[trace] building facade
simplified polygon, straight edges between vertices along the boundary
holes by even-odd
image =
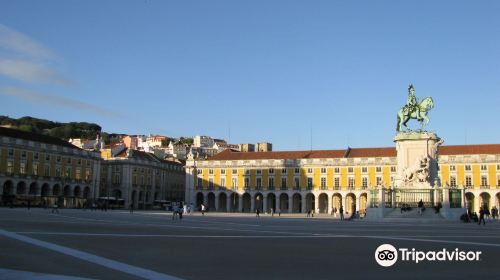
[[[382,190],[390,193],[398,174],[397,165],[397,152],[395,148],[349,148],[344,150],[277,152],[257,152],[249,153],[227,150],[206,160],[188,159],[186,166],[186,200],[194,205],[206,204],[211,210],[236,212],[271,211],[289,213],[303,213],[310,210],[321,213],[331,213],[332,209],[338,209],[342,206],[347,215],[356,211],[363,214],[373,203],[375,194]],[[500,194],[500,145],[464,145],[460,146],[441,146],[437,152],[439,165],[435,195],[427,203],[434,204],[442,201],[443,197],[438,195],[443,190],[450,191],[450,207],[465,208],[478,212],[480,205],[486,204],[490,208],[495,205],[499,208]],[[398,200],[398,193],[393,193],[394,202]],[[461,195],[453,196],[458,191]]]
[[[100,186],[100,190],[99,197],[103,200],[107,200],[118,207],[132,207],[142,209],[150,209],[156,206],[159,207],[167,201],[184,201],[185,190],[184,171],[183,165],[178,162],[162,160],[152,154],[140,151],[123,148],[110,156],[107,150],[103,151],[105,154],[101,169]]]
[[[65,141],[53,137],[0,127],[0,189],[3,204],[21,205],[29,202],[33,205],[51,205],[55,203],[68,207],[82,207],[98,193],[98,181],[101,163],[99,153],[83,150]]]

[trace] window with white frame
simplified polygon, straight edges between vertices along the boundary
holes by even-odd
[[[325,189],[326,187],[326,177],[321,177],[320,185],[322,189]]]
[[[38,176],[38,165],[39,167],[38,162],[37,164],[36,162],[32,164],[32,174],[36,176]]]
[[[481,171],[486,171],[487,169],[487,165],[481,165],[480,168]]]
[[[249,187],[249,179],[247,176],[244,180],[244,187],[247,188]]]
[[[48,165],[44,165],[44,176],[48,177],[49,175],[50,177],[50,166]]]
[[[221,178],[221,187],[226,187],[226,179],[225,178]]]
[[[335,167],[334,170],[335,173],[340,173],[340,168],[339,167]]]
[[[232,178],[232,188],[235,189],[237,188],[237,178]]]
[[[208,185],[211,190],[214,186],[214,179],[213,178],[209,178],[209,185]]]
[[[237,174],[237,169],[232,169],[232,174],[235,175]]]
[[[250,175],[250,170],[246,169],[245,171],[245,175]]]
[[[466,187],[471,187],[472,185],[472,179],[470,175],[468,175],[465,177],[466,181]]]
[[[269,170],[269,174],[274,174],[274,168],[270,168]]]
[[[202,188],[203,184],[203,179],[202,178],[198,178],[197,183],[198,188]]]
[[[9,158],[13,158],[14,156],[14,150],[12,149],[8,149],[8,156]]]
[[[471,165],[465,165],[465,171],[471,171]]]
[[[457,185],[456,177],[454,176],[450,176],[450,186],[452,187],[456,187]]]
[[[308,174],[312,174],[313,173],[313,169],[312,168],[308,168],[307,170]]]
[[[307,179],[307,187],[309,190],[313,188],[313,178],[309,177]]]
[[[281,178],[281,186],[282,188],[286,188],[287,186],[287,178]]]
[[[366,177],[362,177],[362,186],[363,188],[367,188],[368,186],[368,178]]]
[[[349,177],[348,180],[348,186],[350,189],[354,188],[354,185],[355,181],[354,177]]]
[[[353,167],[348,167],[348,173],[353,173]]]
[[[26,174],[26,162],[20,162],[20,166],[19,170],[20,174]]]
[[[261,189],[262,185],[262,179],[260,178],[256,178],[256,187],[257,189]]]
[[[362,173],[367,173],[367,167],[362,167]]]
[[[454,165],[450,165],[450,171],[456,171],[456,166]]]
[[[7,173],[13,173],[13,161],[9,160],[7,163]]]
[[[390,172],[394,172],[392,173],[396,172],[396,167],[395,166],[391,166],[390,170],[392,171]]]
[[[484,187],[488,185],[488,179],[486,175],[482,175],[481,178],[481,186]]]
[[[376,166],[376,172],[382,172],[382,167],[378,166],[377,168]]]
[[[300,168],[295,168],[294,172],[295,170],[295,174],[299,174],[300,172]]]
[[[274,179],[273,177],[269,177],[268,180],[268,186],[270,189],[274,188]]]
[[[226,170],[225,169],[221,169],[221,174],[226,174]]]
[[[298,188],[296,189],[300,188],[300,181],[299,177],[295,177],[294,179],[295,183],[294,181],[295,185],[295,188]]]
[[[321,168],[321,174],[326,174],[326,168]]]
[[[334,180],[334,185],[335,189],[339,189],[340,187],[340,179],[339,177],[335,177]]]
[[[378,176],[376,178],[376,185],[381,185],[382,183],[382,177]]]
[[[256,172],[257,175],[261,175],[262,174],[262,170],[261,169],[257,169]]]
[[[213,175],[214,174],[214,170],[213,169],[209,169],[209,175]]]
[[[282,168],[281,172],[282,174],[286,174],[287,173],[287,169],[286,168]]]

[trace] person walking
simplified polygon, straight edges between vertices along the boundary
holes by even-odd
[[[201,204],[201,208],[202,216],[204,216],[205,210],[205,205],[203,204]]]
[[[422,215],[423,209],[423,203],[422,199],[418,202],[419,214]]]
[[[274,217],[274,211],[272,207],[271,206],[270,211],[271,217]]]
[[[256,210],[256,217],[260,218],[260,210],[258,207]]]
[[[343,220],[344,220],[344,210],[342,204],[339,209],[340,219]]]
[[[481,223],[481,221],[483,221],[483,225],[485,225],[485,221],[484,216],[485,216],[485,212],[482,206],[479,211],[479,220],[478,225],[482,224]]]

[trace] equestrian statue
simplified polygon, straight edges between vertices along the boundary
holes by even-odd
[[[422,131],[429,122],[429,118],[427,117],[428,111],[434,107],[434,105],[432,97],[426,97],[419,103],[415,96],[415,92],[414,88],[412,84],[410,84],[408,90],[408,96],[406,105],[402,107],[399,111],[397,115],[397,132],[402,132],[404,127],[407,131],[410,130],[407,126],[407,122],[411,119],[415,119],[420,122],[421,126],[420,130]]]

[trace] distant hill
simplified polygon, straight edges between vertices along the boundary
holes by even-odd
[[[25,131],[38,133],[60,138],[68,141],[71,138],[78,138],[95,139],[98,133],[104,138],[105,142],[109,136],[107,133],[103,132],[101,126],[93,123],[81,122],[73,122],[65,123],[55,122],[43,119],[34,118],[29,116],[22,117],[18,119],[11,118],[7,116],[0,116],[0,125],[5,126],[10,126],[10,127]]]

